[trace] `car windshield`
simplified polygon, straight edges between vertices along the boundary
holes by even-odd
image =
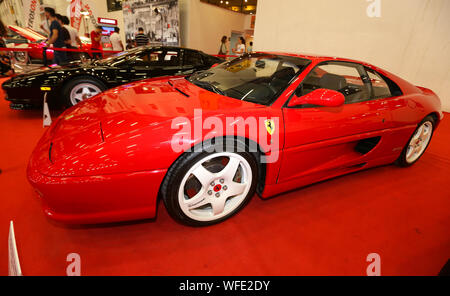
[[[103,65],[108,64],[112,66],[118,65],[125,61],[129,60],[131,58],[135,57],[136,53],[141,51],[143,49],[141,48],[135,48],[130,50],[124,51],[114,54],[107,58],[100,60],[95,61],[96,66],[97,65]]]
[[[276,99],[287,87],[295,76],[301,73],[311,61],[306,59],[296,57],[259,53],[255,54],[248,54],[228,62],[223,63],[215,67],[205,71],[197,72],[186,78],[190,82],[209,91],[244,101],[248,101],[264,105],[271,105]]]

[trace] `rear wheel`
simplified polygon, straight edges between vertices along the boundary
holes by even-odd
[[[71,80],[64,86],[63,91],[65,102],[66,107],[70,107],[75,105],[82,101],[87,99],[100,93],[108,88],[101,82],[93,78],[87,77],[80,77]]]
[[[434,131],[435,125],[435,119],[431,116],[427,116],[418,126],[416,130],[403,150],[400,156],[397,161],[398,165],[406,167],[406,166],[410,166],[420,159],[420,158],[424,153],[428,146],[431,140]]]
[[[24,63],[28,63],[28,56],[26,52],[16,52],[14,53],[15,59],[19,62]]]
[[[167,210],[174,219],[184,224],[195,226],[204,226],[218,223],[232,216],[242,209],[255,193],[258,174],[256,161],[250,153],[242,152],[216,152],[210,153],[205,151],[188,153],[179,158],[169,171],[161,187],[161,194]]]

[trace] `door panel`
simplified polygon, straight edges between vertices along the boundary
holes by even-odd
[[[346,105],[339,107],[332,107],[296,109],[284,108],[283,111],[285,123],[285,143],[281,168],[278,182],[282,182],[311,173],[337,169],[347,166],[351,166],[366,161],[370,154],[364,155],[354,149],[362,139],[382,136],[382,131],[390,127],[390,115],[385,100],[376,100]]]
[[[391,126],[391,119],[387,99],[381,99],[371,100],[373,92],[371,84],[363,67],[358,64],[335,62],[327,62],[314,68],[302,82],[299,95],[304,95],[318,88],[325,88],[341,92],[345,97],[345,105],[338,107],[325,107],[306,105],[299,108],[284,108],[283,112],[285,127],[285,142],[281,167],[278,179],[279,183],[314,174],[321,178],[325,175],[331,175],[337,171],[345,171],[345,168],[362,165],[375,154],[370,152],[362,153],[360,149],[354,149],[365,139],[378,139],[371,149],[378,150],[374,147],[383,145],[382,136]]]
[[[311,143],[373,131],[381,129],[388,128],[390,117],[386,100],[375,100],[335,107],[321,107],[300,109],[288,108],[284,108],[283,112],[285,120],[286,136],[285,148],[289,148]]]

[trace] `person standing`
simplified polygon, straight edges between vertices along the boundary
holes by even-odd
[[[116,28],[115,26],[114,31],[110,36],[110,39],[113,51],[123,51],[124,49],[124,47],[121,38],[119,34],[120,30],[117,26]]]
[[[61,22],[63,26],[67,31],[69,34],[70,38],[70,42],[66,42],[66,48],[71,49],[76,49],[80,48],[81,50],[82,45],[81,41],[78,35],[78,31],[70,25],[70,21],[68,17],[66,16],[62,16],[61,18]],[[78,52],[69,52],[67,53],[69,60],[76,60],[80,58],[80,56]]]
[[[70,21],[68,17],[67,16],[63,16],[62,19],[63,26],[66,28],[69,33],[71,42],[70,44],[71,48],[80,48],[82,45],[82,43],[77,30],[71,26],[70,25]]]
[[[90,35],[91,39],[91,49],[95,51],[101,51],[102,49],[101,36],[102,38],[102,27],[100,26],[96,26],[95,30],[92,31]],[[102,53],[100,52],[93,52],[92,55],[94,59],[102,59]]]
[[[56,14],[56,18],[61,27],[60,31],[61,35],[61,37],[64,43],[66,48],[70,47],[71,43],[71,39],[69,31],[64,27],[63,20],[63,16],[59,14]]]
[[[218,55],[222,56],[226,56],[228,54],[228,50],[227,43],[228,39],[227,36],[223,36],[221,40],[221,43]]]
[[[127,39],[126,44],[127,42],[126,49],[127,50],[131,49],[135,46],[133,46],[133,41],[131,39]]]
[[[247,52],[250,53],[253,51],[253,44],[252,40],[249,44],[248,49],[247,47]]]
[[[50,36],[47,43],[52,46],[56,49],[65,47],[65,45],[62,34],[61,30],[61,26],[56,18],[56,14],[54,9],[46,6],[44,14],[46,18],[50,23]],[[67,62],[67,56],[66,52],[62,51],[55,50],[54,53],[53,63],[61,65]]]
[[[49,37],[50,35],[50,27],[49,29],[50,25],[49,21],[46,17],[41,23],[40,26],[41,30],[44,32],[46,37]],[[45,12],[45,8],[46,8],[45,6],[44,10]]]
[[[136,46],[144,46],[149,44],[149,37],[144,34],[144,30],[141,26],[138,30],[138,34],[135,36],[135,40]]]
[[[239,38],[239,44],[238,44],[236,49],[233,49],[233,51],[236,55],[241,56],[246,52],[245,41],[245,40],[242,36],[240,37]]]
[[[0,76],[11,76],[15,73],[11,65],[11,59],[7,52],[0,52]],[[4,39],[7,35],[7,31],[2,21],[0,19],[0,47],[5,48],[6,48],[6,43]]]

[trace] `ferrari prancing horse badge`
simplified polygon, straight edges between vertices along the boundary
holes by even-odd
[[[267,119],[266,121],[265,119],[265,124],[267,131],[270,135],[273,135],[275,131],[275,124],[273,120],[271,119]]]

